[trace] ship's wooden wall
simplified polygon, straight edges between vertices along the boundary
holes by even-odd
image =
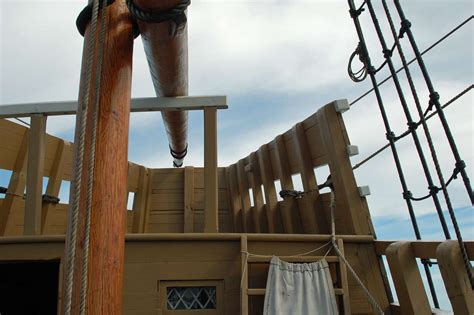
[[[146,232],[159,233],[204,232],[204,172],[203,168],[186,167],[179,169],[150,169],[151,181],[148,209],[148,223],[146,226]],[[219,219],[219,232],[232,232],[232,223],[229,208],[226,176],[224,168],[218,168],[218,197]],[[190,197],[186,195],[190,192]]]
[[[0,119],[0,134],[3,138],[0,142],[0,169],[11,171],[10,180],[7,186],[9,194],[0,199],[0,235],[10,236],[23,234],[25,202],[23,195],[25,191],[27,171],[28,139],[30,129],[5,119]],[[70,181],[72,172],[72,143],[50,135],[45,135],[43,176],[47,179],[45,190],[54,191],[54,197],[58,197],[62,181]],[[43,204],[42,211],[45,216],[44,225],[42,229],[42,234],[65,234],[66,226],[66,212],[68,207],[67,200],[61,200],[59,204]],[[140,179],[141,172],[146,173],[146,169],[142,166],[129,162],[128,182],[127,187],[129,193],[138,193],[142,186]],[[134,211],[127,211],[127,218],[128,232],[133,230]],[[138,210],[140,205],[136,205]]]
[[[331,232],[327,206],[329,202],[328,196],[319,192],[318,185],[324,183],[326,177],[318,182],[315,173],[317,168],[326,168],[331,177],[336,195],[336,233],[341,234],[353,234],[366,235],[373,234],[372,224],[365,198],[360,196],[349,158],[348,147],[350,143],[341,114],[337,109],[346,101],[335,101],[320,108],[317,112],[268,143],[263,145],[256,151],[226,168],[228,183],[231,212],[233,217],[234,231],[238,232],[314,234],[323,234]],[[282,190],[293,190],[297,184],[293,180],[299,177],[303,187],[297,187],[310,192],[299,199],[289,198],[279,201],[275,182],[279,182]],[[251,206],[251,196],[249,190],[253,193],[253,206]]]

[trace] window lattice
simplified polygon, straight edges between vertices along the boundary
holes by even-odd
[[[173,310],[189,310],[212,309],[216,309],[216,286],[206,286],[204,287],[167,287],[167,301],[168,309]]]

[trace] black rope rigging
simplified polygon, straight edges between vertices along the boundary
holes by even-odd
[[[29,127],[30,125],[30,124],[23,120],[19,118],[15,117],[12,118],[23,124]]]
[[[455,33],[469,22],[474,19],[474,16],[470,16],[450,31],[435,42],[424,50],[420,55],[423,56],[441,43]],[[351,106],[355,104],[361,100],[374,91],[374,88],[372,88],[367,91],[351,102],[350,105]],[[391,74],[383,80],[378,83],[378,87],[382,85],[392,78]],[[417,60],[416,57],[407,62],[407,67]],[[398,73],[404,69],[405,69],[405,66],[403,66],[398,69],[397,69],[396,73]]]
[[[46,203],[57,204],[60,202],[60,198],[58,197],[46,194],[43,194],[42,197],[42,203]],[[7,187],[0,186],[0,194],[3,194],[13,196],[20,197],[24,199],[26,198],[26,194],[20,194],[9,192]]]
[[[174,7],[170,9],[162,11],[155,11],[145,10],[140,8],[131,0],[126,0],[127,6],[133,17],[137,20],[149,23],[160,23],[170,21],[170,25],[169,34],[174,37],[183,31],[185,27],[187,22],[186,10],[192,1],[188,0],[182,0]]]

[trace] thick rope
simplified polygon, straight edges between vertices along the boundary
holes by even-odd
[[[91,78],[93,59],[93,50],[95,46],[95,36],[97,24],[99,0],[94,0],[92,17],[91,22],[91,31],[89,37],[89,41],[87,49],[86,75],[85,82],[85,89],[79,102],[82,107],[82,114],[79,121],[80,127],[78,136],[75,166],[73,197],[70,230],[68,234],[68,246],[66,255],[68,260],[66,276],[64,311],[66,315],[71,314],[72,302],[72,291],[74,280],[75,259],[76,251],[77,231],[81,191],[82,175],[82,167],[84,158],[85,144],[86,122],[88,114],[89,99]]]
[[[383,310],[374,297],[367,288],[357,274],[338,247],[336,240],[335,223],[335,217],[334,213],[335,205],[335,194],[332,188],[331,189],[330,214],[331,214],[331,238],[332,246],[335,250],[338,255],[346,266],[357,283],[362,289],[368,301],[374,310],[381,315],[385,315]]]
[[[100,100],[101,81],[103,57],[104,53],[104,46],[106,26],[106,10],[107,0],[102,0],[101,13],[101,19],[96,68],[94,81],[95,85],[94,96],[94,102],[92,112],[92,124],[91,141],[89,154],[88,175],[86,205],[84,237],[81,280],[80,299],[80,314],[86,314],[86,301],[87,295],[88,273],[89,252],[90,236],[90,221],[92,206],[93,185],[95,165],[95,158],[97,134],[98,116]]]

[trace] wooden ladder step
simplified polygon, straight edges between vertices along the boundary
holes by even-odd
[[[277,256],[282,260],[287,262],[298,263],[303,263],[316,262],[324,258],[323,256]],[[273,256],[264,256],[258,255],[260,256],[249,256],[247,261],[249,262],[247,263],[269,263],[271,260]],[[326,256],[325,259],[328,263],[331,262],[339,262],[339,257],[335,256]]]
[[[266,289],[264,288],[251,288],[247,289],[247,295],[252,296],[260,296],[265,295]],[[344,293],[343,289],[339,288],[334,288],[335,295],[344,295]]]

